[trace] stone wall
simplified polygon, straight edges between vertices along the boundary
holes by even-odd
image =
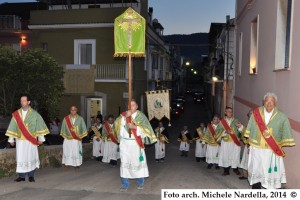
[[[62,166],[62,153],[63,149],[62,145],[54,145],[52,146],[42,146],[38,147],[40,162],[41,162],[40,167],[40,168],[51,167],[58,168]],[[0,149],[0,178],[3,177],[11,176],[11,175],[15,174],[16,168],[16,154],[15,150],[17,150],[13,148],[11,149]],[[83,145],[83,160],[86,161],[91,159],[92,155],[92,144],[88,143],[84,144]]]

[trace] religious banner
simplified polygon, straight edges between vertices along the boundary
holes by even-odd
[[[164,117],[165,117],[170,120],[170,111],[169,94],[169,90],[158,90],[156,91],[150,91],[146,92],[147,102],[148,116],[149,120],[153,120],[151,119],[155,118],[159,120],[160,120]]]
[[[127,57],[130,53],[134,57],[140,57],[145,56],[145,34],[146,26],[145,19],[138,13],[133,9],[130,6],[126,11],[115,19],[114,24],[114,34],[115,52],[114,57]]]

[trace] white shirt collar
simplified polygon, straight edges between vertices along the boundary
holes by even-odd
[[[137,114],[137,111],[131,115],[134,120]]]
[[[226,121],[230,124],[232,122],[233,118],[234,117],[231,118],[225,117]]]
[[[74,126],[75,123],[75,119],[76,121],[77,116],[74,117],[74,119],[71,115],[71,121]]]
[[[22,109],[22,119],[24,122],[27,112],[28,112],[28,108],[26,111]]]
[[[97,129],[100,129],[103,125],[100,123],[98,126],[97,122],[95,125]]]
[[[274,110],[274,108],[271,112],[267,112],[266,108],[264,106],[264,113],[265,123],[268,124],[273,114]]]

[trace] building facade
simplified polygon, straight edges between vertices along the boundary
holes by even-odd
[[[300,24],[295,22],[300,16],[300,12],[296,12],[300,9],[300,2],[295,0],[266,0],[262,1],[248,0],[238,0],[236,3],[237,26],[236,31],[236,70],[234,102],[235,114],[245,125],[247,122],[247,114],[250,109],[262,105],[264,95],[268,92],[274,92],[278,97],[278,108],[284,112],[289,118],[294,136],[296,140],[296,146],[283,149],[286,153],[286,157],[284,158],[287,177],[287,188],[300,188],[300,177],[298,171],[300,164],[300,160],[296,157],[299,150],[300,132],[300,109],[298,105],[300,97],[298,90],[300,69],[299,67],[300,63],[299,55],[300,51],[300,42],[299,38],[300,32]]]
[[[47,5],[43,3],[39,2],[29,2],[27,3],[4,3],[0,4],[0,45],[9,46],[13,48],[18,52],[21,53],[32,46],[32,42],[31,38],[32,32],[28,29],[28,25],[30,22],[30,11],[35,10],[47,10]]]
[[[114,58],[114,19],[121,14],[130,6],[143,16],[147,20],[146,37],[146,58],[133,58],[133,80],[132,82],[133,96],[140,104],[139,109],[145,112],[146,103],[145,95],[145,91],[154,89],[155,80],[159,79],[164,80],[169,67],[168,62],[168,54],[160,35],[160,31],[154,29],[152,23],[147,1],[116,1],[112,2],[103,0],[104,1],[81,1],[81,4],[72,4],[62,5],[58,3],[62,1],[52,1],[47,10],[32,11],[29,29],[33,32],[32,37],[32,46],[42,48],[55,58],[60,65],[65,69],[64,83],[65,89],[65,93],[61,101],[60,112],[60,118],[67,114],[71,105],[77,105],[88,126],[92,124],[99,110],[104,117],[110,114],[117,116],[122,112],[127,109],[128,95],[128,58]],[[154,55],[157,55],[159,62],[155,63]],[[156,75],[156,69],[160,72]]]

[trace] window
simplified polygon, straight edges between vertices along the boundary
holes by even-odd
[[[238,57],[239,61],[238,68],[238,75],[241,76],[242,72],[241,73],[242,69],[242,56],[243,40],[243,33],[241,32],[239,36],[239,52]]]
[[[41,42],[41,47],[43,51],[48,52],[48,43],[44,42],[42,44]]]
[[[250,49],[250,64],[249,73],[252,74],[257,74],[258,49],[258,28],[259,16],[257,16],[251,23],[251,32]]]
[[[290,68],[290,56],[291,32],[292,10],[292,0],[278,0],[277,18],[276,39],[275,65],[275,69],[283,69]]]
[[[96,41],[95,39],[81,40],[79,39],[77,40],[78,39],[74,40],[74,64],[96,64]]]

